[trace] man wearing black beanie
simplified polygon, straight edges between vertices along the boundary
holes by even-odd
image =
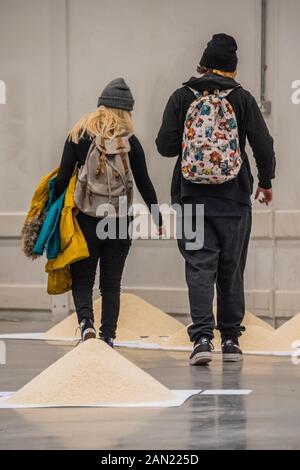
[[[188,330],[194,349],[190,358],[190,365],[206,364],[211,361],[213,332],[215,327],[219,328],[222,339],[223,361],[238,361],[242,359],[238,338],[245,329],[242,325],[245,309],[244,288],[243,279],[251,228],[251,196],[253,189],[253,179],[248,158],[245,149],[247,139],[252,149],[258,172],[258,186],[255,196],[262,203],[269,204],[272,199],[271,181],[275,176],[275,157],[273,147],[273,141],[254,97],[235,81],[237,64],[237,45],[235,39],[227,34],[222,33],[213,35],[204,51],[197,69],[198,75],[191,78],[172,94],[166,106],[161,127],[156,140],[157,149],[161,155],[168,157],[178,157],[174,169],[171,187],[172,203],[179,203],[184,208],[184,204],[191,204],[194,210],[197,204],[204,204],[204,244],[202,249],[190,250],[184,237],[178,240],[179,249],[185,260],[186,273],[192,322]],[[233,109],[236,121],[241,164],[237,176],[220,184],[198,184],[185,178],[181,172],[183,138],[187,124],[186,117],[191,105],[197,99],[212,94],[216,96],[226,90],[232,90],[226,97],[229,107]],[[212,307],[215,283],[217,292],[217,325],[216,327]],[[201,178],[196,182],[201,183]]]

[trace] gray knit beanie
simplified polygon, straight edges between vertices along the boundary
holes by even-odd
[[[133,110],[134,100],[130,89],[123,78],[118,78],[111,81],[104,89],[99,97],[97,106],[103,105],[107,107],[116,108],[131,111]]]

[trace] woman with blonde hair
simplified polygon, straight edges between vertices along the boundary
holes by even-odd
[[[78,168],[78,179],[75,191],[75,202],[79,210],[77,219],[88,245],[90,256],[70,265],[72,281],[72,292],[81,332],[82,340],[96,337],[94,321],[92,296],[98,262],[100,266],[100,290],[102,298],[102,308],[100,338],[113,347],[120,307],[120,288],[123,269],[131,244],[130,238],[122,239],[118,237],[99,238],[96,231],[99,220],[95,208],[105,201],[107,186],[109,194],[108,200],[116,206],[118,205],[116,194],[124,182],[126,197],[132,198],[130,194],[132,186],[131,173],[141,195],[149,209],[157,203],[157,197],[148,173],[143,148],[134,133],[131,115],[134,103],[132,94],[124,79],[118,78],[109,83],[105,88],[98,100],[97,110],[81,118],[73,128],[65,144],[59,172],[56,182],[56,191],[58,196],[65,190],[76,167]],[[90,189],[94,185],[102,185],[102,190],[94,191]],[[157,226],[161,227],[161,215],[156,222]],[[96,163],[95,171],[91,170]]]

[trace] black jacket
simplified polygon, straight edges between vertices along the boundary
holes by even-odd
[[[271,188],[271,179],[275,177],[275,157],[273,147],[273,140],[269,133],[267,126],[254,97],[247,91],[242,88],[235,80],[208,73],[200,78],[192,78],[172,94],[166,106],[161,127],[156,140],[157,149],[161,155],[168,157],[178,156],[173,175],[171,187],[172,203],[181,202],[184,197],[191,198],[214,198],[232,201],[244,204],[250,204],[250,198],[253,188],[253,179],[250,168],[248,157],[245,151],[246,137],[252,149],[258,170],[259,185],[263,188],[267,189]],[[212,92],[216,89],[222,90],[237,87],[227,98],[233,107],[236,115],[238,126],[240,146],[243,158],[243,163],[237,177],[231,181],[216,185],[195,184],[184,179],[181,174],[181,153],[184,124],[188,108],[195,99],[195,95],[188,87],[201,91],[207,90]]]

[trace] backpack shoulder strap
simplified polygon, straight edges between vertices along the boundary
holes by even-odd
[[[192,88],[193,87],[186,86],[186,88],[190,90],[195,95],[196,99],[200,98],[202,95],[202,93]]]
[[[239,88],[242,88],[241,85],[237,85],[236,87],[224,90],[222,90],[219,94],[219,95],[221,98],[225,98],[225,97],[229,96],[230,93]]]

